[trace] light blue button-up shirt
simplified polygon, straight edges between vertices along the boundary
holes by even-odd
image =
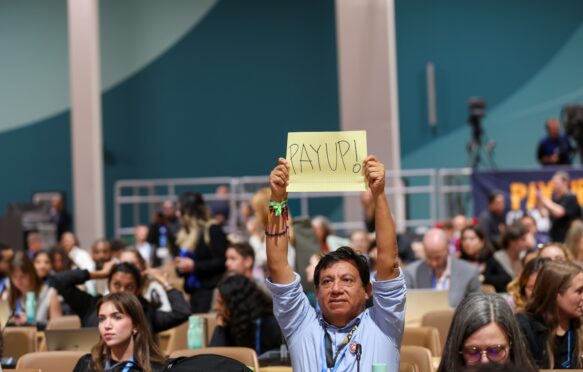
[[[325,322],[320,313],[311,306],[301,287],[299,274],[295,273],[295,280],[291,283],[283,285],[273,283],[266,279],[267,285],[273,294],[274,314],[287,341],[294,371],[315,372],[325,370],[324,331],[323,324],[327,329],[332,339],[332,350],[336,350],[355,323],[355,318],[343,328],[338,328]],[[372,283],[373,307],[365,310],[357,317],[362,320],[349,343],[360,343],[362,347],[360,371],[371,371],[373,363],[385,363],[390,371],[398,371],[400,355],[399,351],[404,327],[405,309],[405,296],[406,288],[403,272],[396,278],[384,281],[376,281],[376,274],[373,274]],[[347,347],[338,355],[336,371],[356,371],[357,364],[356,355]]]

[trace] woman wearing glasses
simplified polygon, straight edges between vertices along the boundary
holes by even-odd
[[[545,264],[539,274],[534,287],[532,297],[527,303],[523,313],[517,314],[517,320],[528,342],[528,346],[539,368],[546,369],[578,369],[583,368],[583,364],[580,356],[583,351],[581,347],[581,316],[583,312],[583,269],[574,263],[556,261]]]
[[[465,298],[457,308],[448,335],[438,372],[454,372],[461,371],[468,366],[492,362],[503,364],[511,361],[515,364],[520,366],[524,372],[538,371],[525,346],[525,342],[509,305],[501,296],[494,294],[475,294]]]

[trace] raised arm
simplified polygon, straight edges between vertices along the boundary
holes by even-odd
[[[280,203],[284,202],[287,203],[287,192],[286,188],[289,180],[289,165],[285,159],[279,157],[278,164],[270,173],[269,182],[271,190],[271,195],[269,215],[266,227],[266,244],[267,262],[271,283],[286,284],[291,283],[295,278],[292,268],[287,261],[288,251],[289,229],[287,223],[287,204],[283,205]]]
[[[385,167],[372,155],[366,158],[364,162],[365,171],[365,175],[368,186],[372,193],[375,207],[375,223],[377,246],[377,280],[386,280],[394,278],[399,275],[397,256],[397,247],[394,221],[391,212],[385,193]]]

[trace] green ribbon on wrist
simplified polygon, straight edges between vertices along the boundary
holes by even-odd
[[[270,200],[269,203],[269,208],[275,211],[275,216],[281,216],[288,205],[288,201],[286,200],[281,201],[283,202],[277,202]]]

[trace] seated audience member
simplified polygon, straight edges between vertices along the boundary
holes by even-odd
[[[527,233],[526,229],[519,224],[513,224],[506,228],[501,238],[501,250],[494,253],[494,260],[492,260],[486,265],[486,269],[484,273],[484,283],[493,285],[497,292],[504,292],[509,282],[519,274],[522,269],[522,263],[520,259],[521,253],[528,249],[526,237]]]
[[[247,242],[241,242],[237,243],[229,243],[226,252],[226,257],[225,266],[228,275],[243,275],[249,279],[253,279],[253,271],[255,255],[252,247]]]
[[[478,266],[481,275],[480,276],[482,282],[483,280],[483,271],[484,273],[488,261],[493,259],[493,249],[486,238],[483,232],[474,226],[467,226],[461,231],[460,246],[460,259],[474,264]]]
[[[7,300],[8,296],[8,290],[10,287],[10,281],[9,277],[10,269],[10,262],[14,255],[14,251],[11,247],[4,243],[0,243],[0,300]]]
[[[162,285],[158,281],[151,279],[149,274],[150,270],[148,267],[146,262],[137,250],[131,246],[123,250],[119,258],[120,262],[126,262],[134,265],[140,271],[144,283],[142,286],[142,296],[153,305],[153,307],[162,311],[171,311],[172,308],[166,291]]]
[[[502,297],[496,294],[474,294],[465,298],[456,309],[443,351],[440,363],[437,372],[456,372],[465,371],[465,368],[479,364],[493,362],[502,364],[507,363],[513,363],[521,367],[521,371],[530,372],[535,372],[537,369],[524,343],[523,337],[510,307]]]
[[[508,295],[507,299],[514,312],[522,311],[524,308],[528,300],[532,297],[532,293],[539,271],[541,270],[545,263],[551,260],[547,258],[536,258],[529,261],[524,267],[519,277],[510,282],[507,287],[507,291]]]
[[[43,240],[41,236],[38,232],[30,232],[27,236],[26,240],[27,242],[27,252],[30,258],[32,259],[35,254],[40,251],[44,249],[44,244]]]
[[[423,239],[425,258],[412,263],[404,268],[405,276],[408,289],[432,288],[438,290],[448,290],[449,302],[452,307],[456,307],[466,295],[480,291],[479,269],[474,265],[449,255],[450,251],[449,241],[443,230],[436,228],[428,230]]]
[[[521,260],[522,262],[522,267],[524,267],[532,260],[538,257],[538,248],[531,248],[526,250]]]
[[[101,270],[104,264],[112,260],[111,246],[108,240],[102,239],[97,239],[93,244],[91,248],[91,256],[95,266],[95,270]],[[95,281],[96,289],[98,294],[105,294],[107,291],[107,279],[100,279]]]
[[[78,372],[120,371],[127,372],[133,371],[156,372],[164,370],[164,357],[149,329],[149,325],[141,305],[136,297],[127,293],[113,293],[99,299],[96,305],[98,321],[98,328],[100,336],[98,343],[92,348],[91,353],[81,357],[77,363],[73,371]]]
[[[270,180],[272,207],[266,232],[268,263],[270,276],[266,283],[273,294],[274,313],[289,347],[293,371],[318,371],[330,369],[342,371],[371,370],[373,363],[385,363],[390,371],[398,370],[399,352],[404,324],[405,308],[405,280],[398,266],[395,228],[385,193],[385,167],[370,155],[363,163],[365,179],[373,195],[378,252],[377,273],[372,278],[373,307],[365,310],[365,302],[371,294],[370,272],[365,258],[357,254],[349,247],[342,247],[323,256],[315,269],[314,278],[314,287],[320,308],[319,313],[311,306],[300,285],[300,276],[293,271],[287,260],[288,234],[286,199],[287,195],[286,187],[289,179],[289,163],[281,157],[270,175]],[[362,355],[345,351],[350,343],[364,345]]]
[[[371,247],[371,240],[369,234],[364,230],[357,230],[350,233],[349,244],[350,246],[356,253],[367,256]]]
[[[161,283],[167,292],[172,308],[172,312],[164,312],[156,308],[141,296],[142,279],[138,270],[133,264],[125,263],[115,264],[111,261],[106,264],[102,270],[90,273],[86,270],[74,270],[55,274],[54,285],[70,306],[73,312],[80,317],[83,327],[94,327],[98,325],[97,310],[96,305],[101,296],[95,297],[76,288],[90,279],[108,278],[108,289],[110,293],[128,292],[138,297],[143,308],[150,326],[153,333],[157,333],[174,327],[186,321],[190,313],[189,308],[181,292],[175,289],[160,275],[153,277]]]
[[[583,221],[579,220],[576,220],[572,222],[571,226],[568,231],[565,240],[565,244],[568,250],[570,251],[574,261],[576,263],[583,267]]]
[[[59,246],[55,246],[50,249],[49,253],[51,261],[52,268],[54,272],[58,273],[59,272],[68,271],[72,269],[72,264],[66,252],[63,248]]]
[[[338,236],[334,235],[334,231],[330,222],[326,217],[319,215],[312,218],[312,226],[314,230],[322,248],[322,252],[326,253],[338,249],[339,247],[349,245],[349,240]]]
[[[15,325],[22,325],[27,323],[26,304],[27,293],[31,292],[35,294],[36,310],[34,316],[35,322],[41,323],[45,323],[49,320],[62,316],[62,312],[56,290],[50,287],[41,280],[37,275],[33,264],[25,252],[21,251],[16,253],[11,263],[10,270],[10,280],[11,284],[8,297],[8,302],[13,315],[8,322]]]
[[[547,132],[547,136],[540,140],[537,151],[537,157],[540,164],[544,166],[568,165],[572,163],[572,160],[575,150],[571,144],[567,135],[560,133],[560,124],[557,118],[549,118],[544,125]]]
[[[523,312],[517,314],[517,320],[527,341],[527,345],[538,367],[542,369],[581,369],[583,365],[581,357],[581,321],[583,298],[583,269],[574,263],[559,261],[553,261],[545,264],[538,275],[531,298],[527,303]]]
[[[279,349],[282,342],[281,332],[273,314],[271,299],[252,282],[248,278],[241,275],[232,275],[224,278],[217,286],[218,292],[214,308],[217,313],[217,319],[218,323],[210,342],[210,346],[233,346],[248,347],[254,349],[258,355],[270,350]]]
[[[33,257],[33,264],[37,275],[42,282],[47,282],[53,270],[49,252],[44,250],[42,250],[35,253]]]
[[[62,233],[60,244],[67,254],[72,264],[72,267],[78,269],[87,270],[91,272],[95,270],[95,264],[90,255],[87,251],[78,247],[79,243],[75,235],[71,232],[66,232]],[[89,280],[85,285],[87,291],[93,295],[97,294],[97,288],[94,280]]]
[[[207,313],[211,307],[213,293],[225,270],[225,253],[228,243],[221,225],[208,217],[208,211],[201,193],[185,192],[179,197],[180,215],[182,226],[177,235],[176,242],[180,250],[179,256],[175,258],[175,263],[178,274],[184,277],[184,289],[190,296],[191,313]]]
[[[547,216],[548,223],[546,232],[540,231],[538,227],[539,222],[531,215],[526,215],[521,218],[519,222],[527,231],[529,235],[533,237],[534,242],[530,247],[535,247],[540,244],[545,244],[549,242],[548,229],[550,226],[550,221]]]
[[[134,233],[135,240],[134,245],[150,268],[153,264],[155,255],[155,247],[148,242],[147,237],[148,239],[149,230],[148,226],[144,225],[138,225],[135,229],[135,235]]]
[[[553,193],[550,199],[540,190],[537,190],[537,200],[541,202],[549,211],[551,220],[550,240],[554,242],[564,242],[568,230],[572,222],[581,218],[581,213],[577,198],[569,189],[569,185],[570,177],[568,173],[564,171],[558,171],[553,176],[551,180],[553,187]]]
[[[482,212],[479,217],[478,227],[482,230],[490,242],[496,249],[499,248],[500,235],[505,228],[505,210],[506,206],[504,193],[500,191],[494,191],[488,195],[488,208]]]
[[[538,249],[537,253],[537,257],[542,258],[547,258],[554,261],[556,260],[569,261],[573,261],[572,258],[571,252],[569,252],[565,245],[561,243],[555,243],[551,242],[544,245]]]

